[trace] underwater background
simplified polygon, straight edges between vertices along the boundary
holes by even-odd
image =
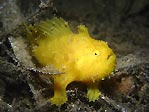
[[[111,112],[127,112],[131,111],[140,112],[145,112],[149,111],[147,107],[149,106],[149,21],[149,0],[1,0],[0,3],[0,112],[10,111],[11,112],[55,112],[59,111],[72,112],[102,112],[106,111]],[[67,87],[67,94],[69,101],[60,107],[61,108],[51,105],[47,98],[53,94],[52,81],[43,77],[44,71],[39,69],[36,69],[28,52],[28,43],[24,40],[26,35],[23,24],[35,24],[40,22],[40,21],[52,18],[53,16],[62,17],[69,23],[75,32],[75,28],[80,24],[83,24],[87,26],[90,35],[96,39],[102,40],[106,41],[116,54],[117,58],[117,64],[116,69],[111,76],[102,81],[100,87],[102,94],[100,98],[94,102],[89,102],[85,95],[86,92],[85,85],[74,82]],[[29,65],[30,69],[27,69]]]

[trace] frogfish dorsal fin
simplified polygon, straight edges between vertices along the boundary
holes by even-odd
[[[38,38],[44,38],[42,37],[51,38],[56,38],[72,34],[73,33],[70,28],[68,24],[65,20],[61,18],[53,17],[51,20],[49,19],[45,21],[43,21],[38,24],[32,25],[34,26],[29,26],[28,28],[30,32],[27,33],[31,33],[30,36],[33,37],[35,38],[33,39]],[[32,33],[32,36],[31,35]]]
[[[78,33],[81,34],[88,35],[89,37],[88,29],[84,26],[86,25],[79,25],[78,28]]]

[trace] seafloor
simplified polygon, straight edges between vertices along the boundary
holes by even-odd
[[[148,112],[149,100],[149,21],[149,0],[1,0],[0,3],[0,112],[64,112],[129,112]],[[28,52],[28,46],[25,40],[24,42],[25,33],[23,24],[33,24],[52,17],[54,16],[61,17],[69,22],[74,31],[79,24],[84,24],[87,26],[92,37],[106,41],[116,54],[117,58],[117,65],[116,69],[112,74],[112,75],[101,82],[100,87],[102,94],[100,98],[94,102],[89,102],[85,96],[86,90],[84,85],[79,83],[72,83],[67,88],[67,93],[69,101],[60,107],[52,106],[48,100],[48,98],[53,94],[52,80],[46,79],[41,75],[42,71],[34,69],[34,65],[31,60],[31,57]]]

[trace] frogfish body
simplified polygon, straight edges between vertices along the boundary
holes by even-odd
[[[87,97],[89,101],[93,101],[97,100],[100,95],[100,92],[98,88],[98,85],[101,80],[102,79],[108,76],[115,68],[116,61],[116,57],[114,53],[111,48],[109,48],[106,42],[100,40],[96,40],[90,37],[87,28],[83,25],[78,26],[78,32],[76,33],[72,32],[72,31],[69,26],[68,23],[61,18],[54,17],[53,19],[49,20],[43,21],[35,25],[27,27],[27,33],[29,40],[31,44],[31,53],[32,55],[38,62],[42,67],[48,66],[52,66],[54,68],[58,69],[58,70],[63,73],[59,75],[50,75],[50,77],[53,77],[54,81],[54,95],[53,97],[49,99],[52,104],[57,104],[55,105],[60,106],[67,101],[66,89],[67,85],[74,81],[78,81],[86,84],[87,86]]]

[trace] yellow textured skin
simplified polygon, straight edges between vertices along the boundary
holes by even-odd
[[[67,101],[66,90],[67,85],[74,81],[79,81],[85,83],[87,86],[87,96],[90,102],[91,101],[95,101],[100,96],[100,92],[98,88],[99,81],[107,76],[114,70],[116,61],[116,57],[111,48],[109,48],[106,42],[100,40],[96,40],[90,37],[86,27],[83,25],[78,26],[78,31],[77,33],[73,33],[69,27],[69,25],[61,18],[57,18],[55,17],[51,20],[47,20],[40,23],[36,25],[27,27],[27,34],[31,44],[32,57],[33,55],[39,63],[39,64],[43,66],[48,66],[50,65],[57,69],[61,72],[63,72],[63,74],[57,75],[51,75],[54,79],[54,95],[50,100],[52,104],[57,104],[55,105],[60,106]]]

